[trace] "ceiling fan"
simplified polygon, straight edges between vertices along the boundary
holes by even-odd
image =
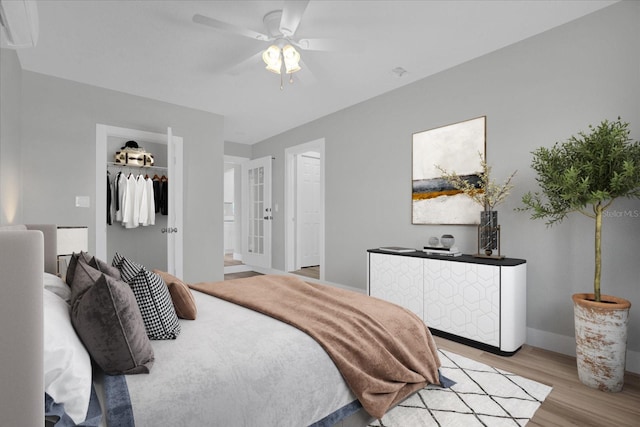
[[[193,22],[214,28],[218,30],[249,38],[270,44],[267,48],[263,48],[259,51],[230,69],[232,73],[237,73],[249,66],[255,64],[261,57],[266,65],[266,69],[278,74],[289,74],[292,83],[292,75],[304,67],[306,71],[310,71],[307,66],[302,60],[297,48],[302,51],[327,51],[340,50],[344,47],[338,41],[331,39],[311,39],[307,38],[301,39],[294,37],[310,0],[284,0],[283,10],[275,10],[268,13],[264,16],[263,21],[266,32],[262,33],[246,28],[241,27],[199,14],[193,16]]]

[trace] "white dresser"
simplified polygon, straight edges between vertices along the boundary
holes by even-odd
[[[526,337],[526,260],[507,258],[501,260],[477,258],[467,255],[456,257],[429,255],[422,252],[394,253],[373,249],[368,251],[368,291],[369,295],[395,303],[412,311],[422,318],[433,334],[487,350],[502,355],[512,355],[524,344]]]

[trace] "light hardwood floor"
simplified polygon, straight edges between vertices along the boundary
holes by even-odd
[[[531,427],[577,426],[584,427],[640,427],[640,375],[627,373],[623,391],[619,393],[608,393],[589,388],[581,383],[578,377],[575,358],[561,354],[526,345],[512,357],[504,357],[438,337],[434,337],[438,346],[443,349],[451,351],[479,362],[484,363],[553,387],[552,391],[527,425]],[[360,416],[338,424],[346,427],[367,425]],[[238,278],[234,275],[225,275],[225,279]]]
[[[224,267],[231,266],[243,265],[242,261],[240,261],[233,259],[233,255],[231,254],[225,254],[224,257]]]
[[[317,279],[319,279],[320,275],[320,267],[318,266],[313,266],[309,267],[303,267],[302,269],[294,271],[291,271],[291,273],[306,277]]]
[[[252,271],[245,271],[247,272],[242,272],[230,273],[224,274],[224,280],[230,280],[244,278],[250,277],[262,274]]]
[[[293,274],[296,274],[302,276],[312,278],[319,279],[319,267],[309,267],[299,270],[290,272]],[[246,272],[238,273],[228,273],[224,275],[225,280],[229,280],[237,278],[251,277],[252,276],[262,274],[251,271]]]
[[[627,374],[623,391],[619,393],[607,393],[584,386],[578,379],[575,358],[526,345],[512,357],[502,357],[441,338],[435,337],[439,347],[472,359],[548,385],[554,388],[527,426],[584,426],[604,427],[613,426],[640,426],[640,376],[633,374]]]

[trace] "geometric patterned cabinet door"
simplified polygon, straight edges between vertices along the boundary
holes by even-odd
[[[444,261],[432,259],[424,259],[424,300],[425,314],[424,321],[430,327],[497,347],[500,345],[500,267],[488,265]]]
[[[423,319],[423,266],[422,259],[409,257],[371,253],[369,263],[369,295],[403,306],[410,310]]]
[[[479,259],[468,255],[452,258],[416,252],[393,254],[372,248],[369,252],[369,294],[405,307],[421,317],[434,335],[438,335],[503,355],[512,355],[526,342],[526,260],[507,258],[500,260]]]

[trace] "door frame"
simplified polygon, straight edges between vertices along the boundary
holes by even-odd
[[[244,196],[242,188],[242,164],[251,159],[247,157],[224,155],[224,164],[234,164],[234,169],[239,172],[235,175],[234,184],[235,188],[234,203],[235,214],[234,241],[234,259],[238,260],[244,263],[237,266],[223,267],[225,274],[232,273],[251,271],[251,267],[245,264],[242,257],[243,250],[242,245],[244,240],[243,231],[243,200]]]
[[[307,200],[303,196],[303,183],[301,186],[301,180],[306,169],[303,165],[303,158],[313,158],[317,160],[319,165],[321,161],[319,152],[313,151],[309,151],[304,153],[296,155],[296,181],[295,190],[296,199],[295,203],[296,221],[294,221],[296,242],[295,249],[294,270],[300,270],[303,264],[304,252],[303,248],[305,240],[306,234],[303,233],[304,225],[301,219],[301,214],[307,207],[304,201]],[[320,250],[319,239],[316,249],[318,251],[317,256],[317,263],[314,256],[314,263],[310,264],[306,262],[304,264],[307,266],[320,265],[319,254]],[[321,180],[318,170],[318,180]],[[318,240],[320,232],[318,228]],[[305,219],[303,215],[302,220]]]
[[[295,162],[297,156],[310,151],[314,151],[320,153],[320,232],[319,241],[320,263],[320,280],[324,280],[325,274],[325,194],[325,139],[322,138],[290,147],[285,150],[285,228],[285,269],[287,272],[295,270],[296,245],[296,220],[295,216],[296,210],[296,180],[297,182]]]
[[[242,178],[241,178],[243,206],[242,215],[242,234],[243,238],[242,247],[242,253],[243,263],[252,266],[270,269],[272,268],[273,250],[272,240],[273,222],[273,201],[272,197],[273,181],[273,156],[265,156],[242,163]],[[264,172],[263,180],[262,210],[259,215],[260,220],[264,219],[262,231],[263,241],[263,250],[261,254],[249,252],[248,240],[250,228],[249,220],[251,215],[256,215],[256,212],[251,212],[252,208],[251,192],[249,188],[249,184],[248,171],[254,167],[263,168]]]
[[[169,210],[168,221],[169,226],[179,231],[167,239],[167,264],[168,272],[179,277],[183,277],[183,202],[181,191],[183,180],[183,138],[172,134],[171,128],[168,128],[166,134],[112,126],[101,124],[96,124],[96,165],[95,228],[95,256],[101,259],[106,259],[107,255],[106,195],[105,180],[109,158],[107,144],[108,137],[117,137],[168,145],[167,169],[173,184],[169,186],[169,203],[173,208]],[[169,137],[173,143],[169,145]]]

